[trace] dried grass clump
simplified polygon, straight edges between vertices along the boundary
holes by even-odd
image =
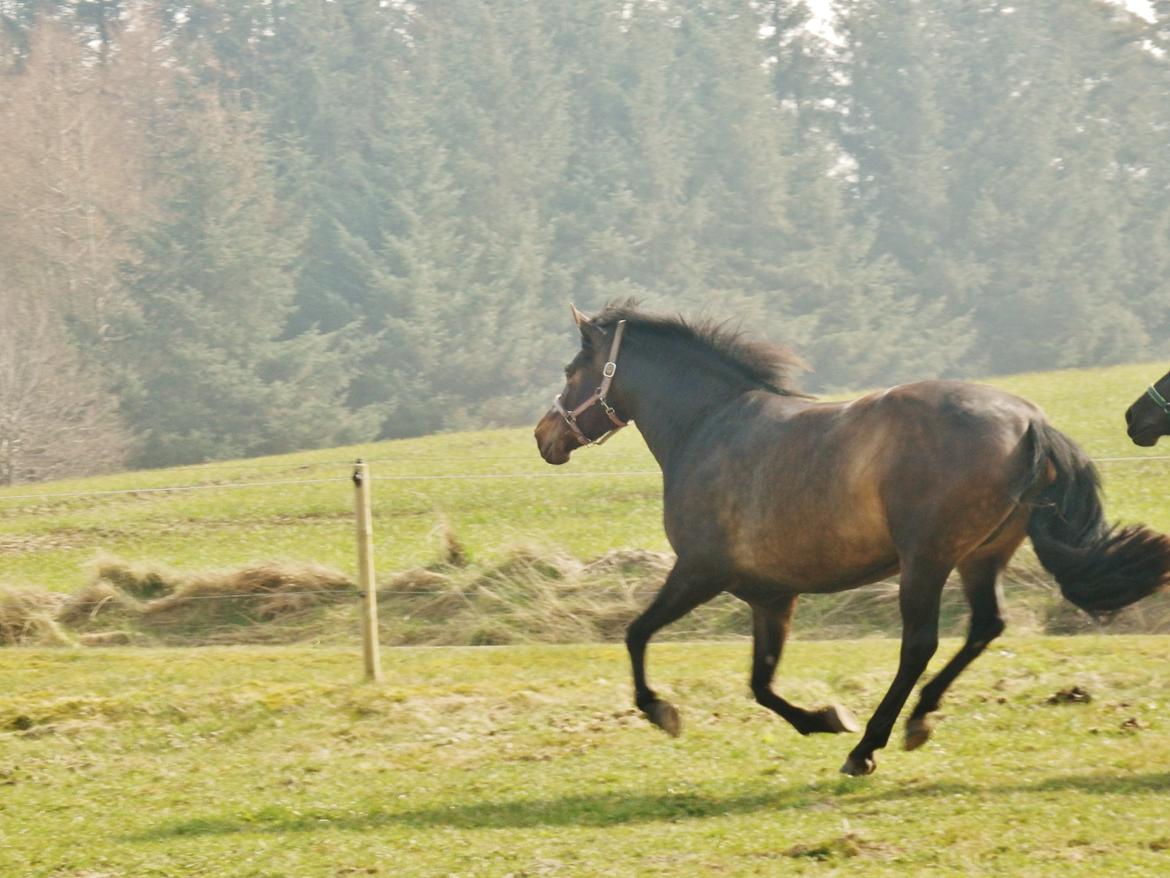
[[[439,643],[428,636],[420,636],[411,632],[432,627],[458,617],[459,612],[470,604],[470,592],[455,571],[448,571],[418,568],[400,572],[378,588],[379,616],[400,632],[391,638],[390,643]]]
[[[93,564],[93,579],[73,596],[32,589],[0,591],[0,645],[33,644],[76,644],[97,645],[165,643],[170,644],[296,642],[346,630],[346,622],[329,613],[338,603],[352,604],[357,596],[356,586],[344,574],[321,565],[286,562],[259,563],[233,569],[187,574],[156,565],[133,565],[111,557],[102,557]]]
[[[145,615],[154,617],[186,611],[206,616],[206,610],[197,609],[202,605],[218,611],[226,606],[237,606],[252,620],[269,621],[343,598],[352,598],[356,593],[356,585],[344,574],[321,565],[289,562],[269,562],[249,565],[241,568],[216,571],[190,576],[175,591],[143,605]]]
[[[107,556],[94,562],[94,578],[78,593],[68,596],[30,589],[0,589],[0,645],[230,644],[355,641],[359,634],[358,589],[346,575],[321,565],[286,562],[259,563],[231,569],[186,574],[157,565],[135,565]],[[384,644],[464,645],[530,643],[616,642],[661,587],[675,560],[672,555],[640,550],[617,550],[585,563],[557,551],[519,547],[489,566],[468,565],[466,554],[443,550],[436,565],[401,572],[384,580],[378,591],[380,636]],[[1106,629],[1065,602],[1047,575],[1025,562],[1004,576],[1008,622],[1014,632],[1170,632],[1170,594],[1156,595],[1118,614]],[[898,582],[886,581],[844,593],[802,596],[794,624],[797,636],[824,639],[899,635]],[[656,640],[743,639],[751,634],[751,609],[729,595],[721,595],[659,632]],[[956,578],[944,591],[940,627],[943,634],[964,635],[970,614]]]
[[[114,630],[89,633],[84,633],[79,636],[79,643],[84,646],[114,646],[137,645],[147,645],[148,641],[135,632],[122,630]]]
[[[649,575],[660,576],[663,582],[676,560],[672,554],[638,549],[620,549],[611,551],[600,557],[584,565],[583,572],[589,576],[598,576],[617,575],[644,579]]]
[[[2,588],[0,592],[0,645],[10,646],[21,645],[72,645],[73,641],[55,620],[65,596],[56,593],[32,589]]]
[[[154,564],[131,564],[107,556],[94,563],[94,580],[66,603],[61,619],[72,626],[85,629],[93,642],[115,642],[126,637],[135,642],[145,639],[171,644],[265,642],[289,642],[318,635],[320,629],[306,630],[310,615],[321,616],[320,609],[356,594],[355,586],[344,574],[315,563],[270,562],[190,574]],[[103,639],[95,627],[115,628]]]
[[[1054,601],[1046,609],[1043,621],[1044,633],[1064,635],[1081,634],[1170,633],[1170,593],[1157,593],[1114,613],[1102,620],[1098,620],[1066,601]]]
[[[139,599],[148,600],[172,593],[184,579],[183,575],[164,565],[153,563],[130,563],[111,555],[101,554],[92,563],[92,578],[94,582],[104,581],[114,586],[119,592]]]
[[[621,641],[629,624],[654,597],[674,563],[673,555],[639,550],[617,550],[585,564],[557,552],[518,547],[493,566],[467,569],[444,565],[405,571],[384,583],[379,593],[382,634],[385,643],[441,645]],[[901,625],[897,580],[889,580],[837,594],[801,596],[794,628],[798,637],[826,639],[899,636]],[[1014,632],[1069,633],[1100,628],[1062,599],[1048,575],[1024,563],[1005,574],[1005,614]],[[751,636],[750,608],[730,596],[721,595],[655,635],[662,640],[720,639]],[[1156,596],[1119,614],[1107,631],[1170,631],[1170,596]],[[943,593],[940,628],[945,636],[966,636],[970,612],[956,576]]]
[[[627,626],[661,584],[673,561],[671,556],[647,552],[615,552],[587,564],[560,553],[522,547],[512,550],[503,560],[485,569],[464,570],[447,566],[414,569],[394,576],[379,588],[379,607],[384,642],[404,644],[451,645],[491,645],[532,642],[558,643],[620,640]]]
[[[444,520],[441,524],[443,557],[444,563],[448,566],[462,568],[468,566],[469,560],[465,548],[448,522]]]
[[[79,591],[65,599],[57,614],[58,621],[73,628],[85,628],[99,624],[120,623],[138,618],[144,609],[141,602],[114,583],[104,579],[98,579],[90,582]]]
[[[440,569],[422,568],[414,568],[394,575],[386,582],[378,588],[379,597],[386,596],[392,598],[399,595],[420,594],[426,594],[439,590],[444,590],[448,588],[451,582],[451,577]]]

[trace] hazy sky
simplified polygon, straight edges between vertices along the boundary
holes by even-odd
[[[1154,21],[1153,7],[1150,0],[1124,0],[1124,5],[1131,11],[1149,21]]]
[[[816,33],[834,42],[840,42],[832,28],[833,10],[834,0],[805,0],[813,16],[813,20],[810,24],[810,28]],[[1125,6],[1130,11],[1148,21],[1154,21],[1153,7],[1150,0],[1105,0],[1112,3]]]

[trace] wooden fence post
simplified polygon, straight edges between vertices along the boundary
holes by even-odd
[[[363,597],[362,620],[362,629],[365,676],[367,681],[381,682],[383,678],[381,665],[378,632],[377,603],[372,539],[373,535],[368,465],[359,458],[355,464],[353,479],[355,489],[356,532],[357,537],[360,585]]]

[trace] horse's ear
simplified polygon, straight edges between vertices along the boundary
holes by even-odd
[[[575,306],[575,304],[570,303],[570,307],[573,318],[578,328],[584,331],[585,326],[590,323],[589,318]]]
[[[582,340],[584,345],[590,346],[604,339],[604,332],[596,326],[589,317],[579,310],[572,303],[570,306],[572,315],[581,335]]]

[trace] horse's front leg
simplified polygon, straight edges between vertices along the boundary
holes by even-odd
[[[776,599],[768,608],[753,605],[753,662],[751,678],[751,689],[757,702],[776,713],[791,724],[802,735],[821,732],[831,733],[856,732],[859,728],[855,719],[847,709],[839,705],[832,705],[816,711],[810,711],[791,704],[773,692],[771,684],[782,653],[796,604],[796,595]]]
[[[686,564],[680,560],[671,571],[663,585],[647,609],[632,622],[627,631],[626,640],[633,672],[636,705],[650,721],[672,736],[678,736],[681,731],[681,720],[677,711],[671,704],[658,698],[646,681],[644,661],[647,643],[654,633],[720,593],[724,589],[725,578]]]
[[[862,739],[849,755],[841,769],[842,773],[857,776],[872,773],[877,766],[872,753],[886,745],[898,715],[938,646],[938,624],[941,592],[953,565],[932,560],[916,560],[903,565],[899,596],[903,627],[899,666],[892,684],[867,725]]]

